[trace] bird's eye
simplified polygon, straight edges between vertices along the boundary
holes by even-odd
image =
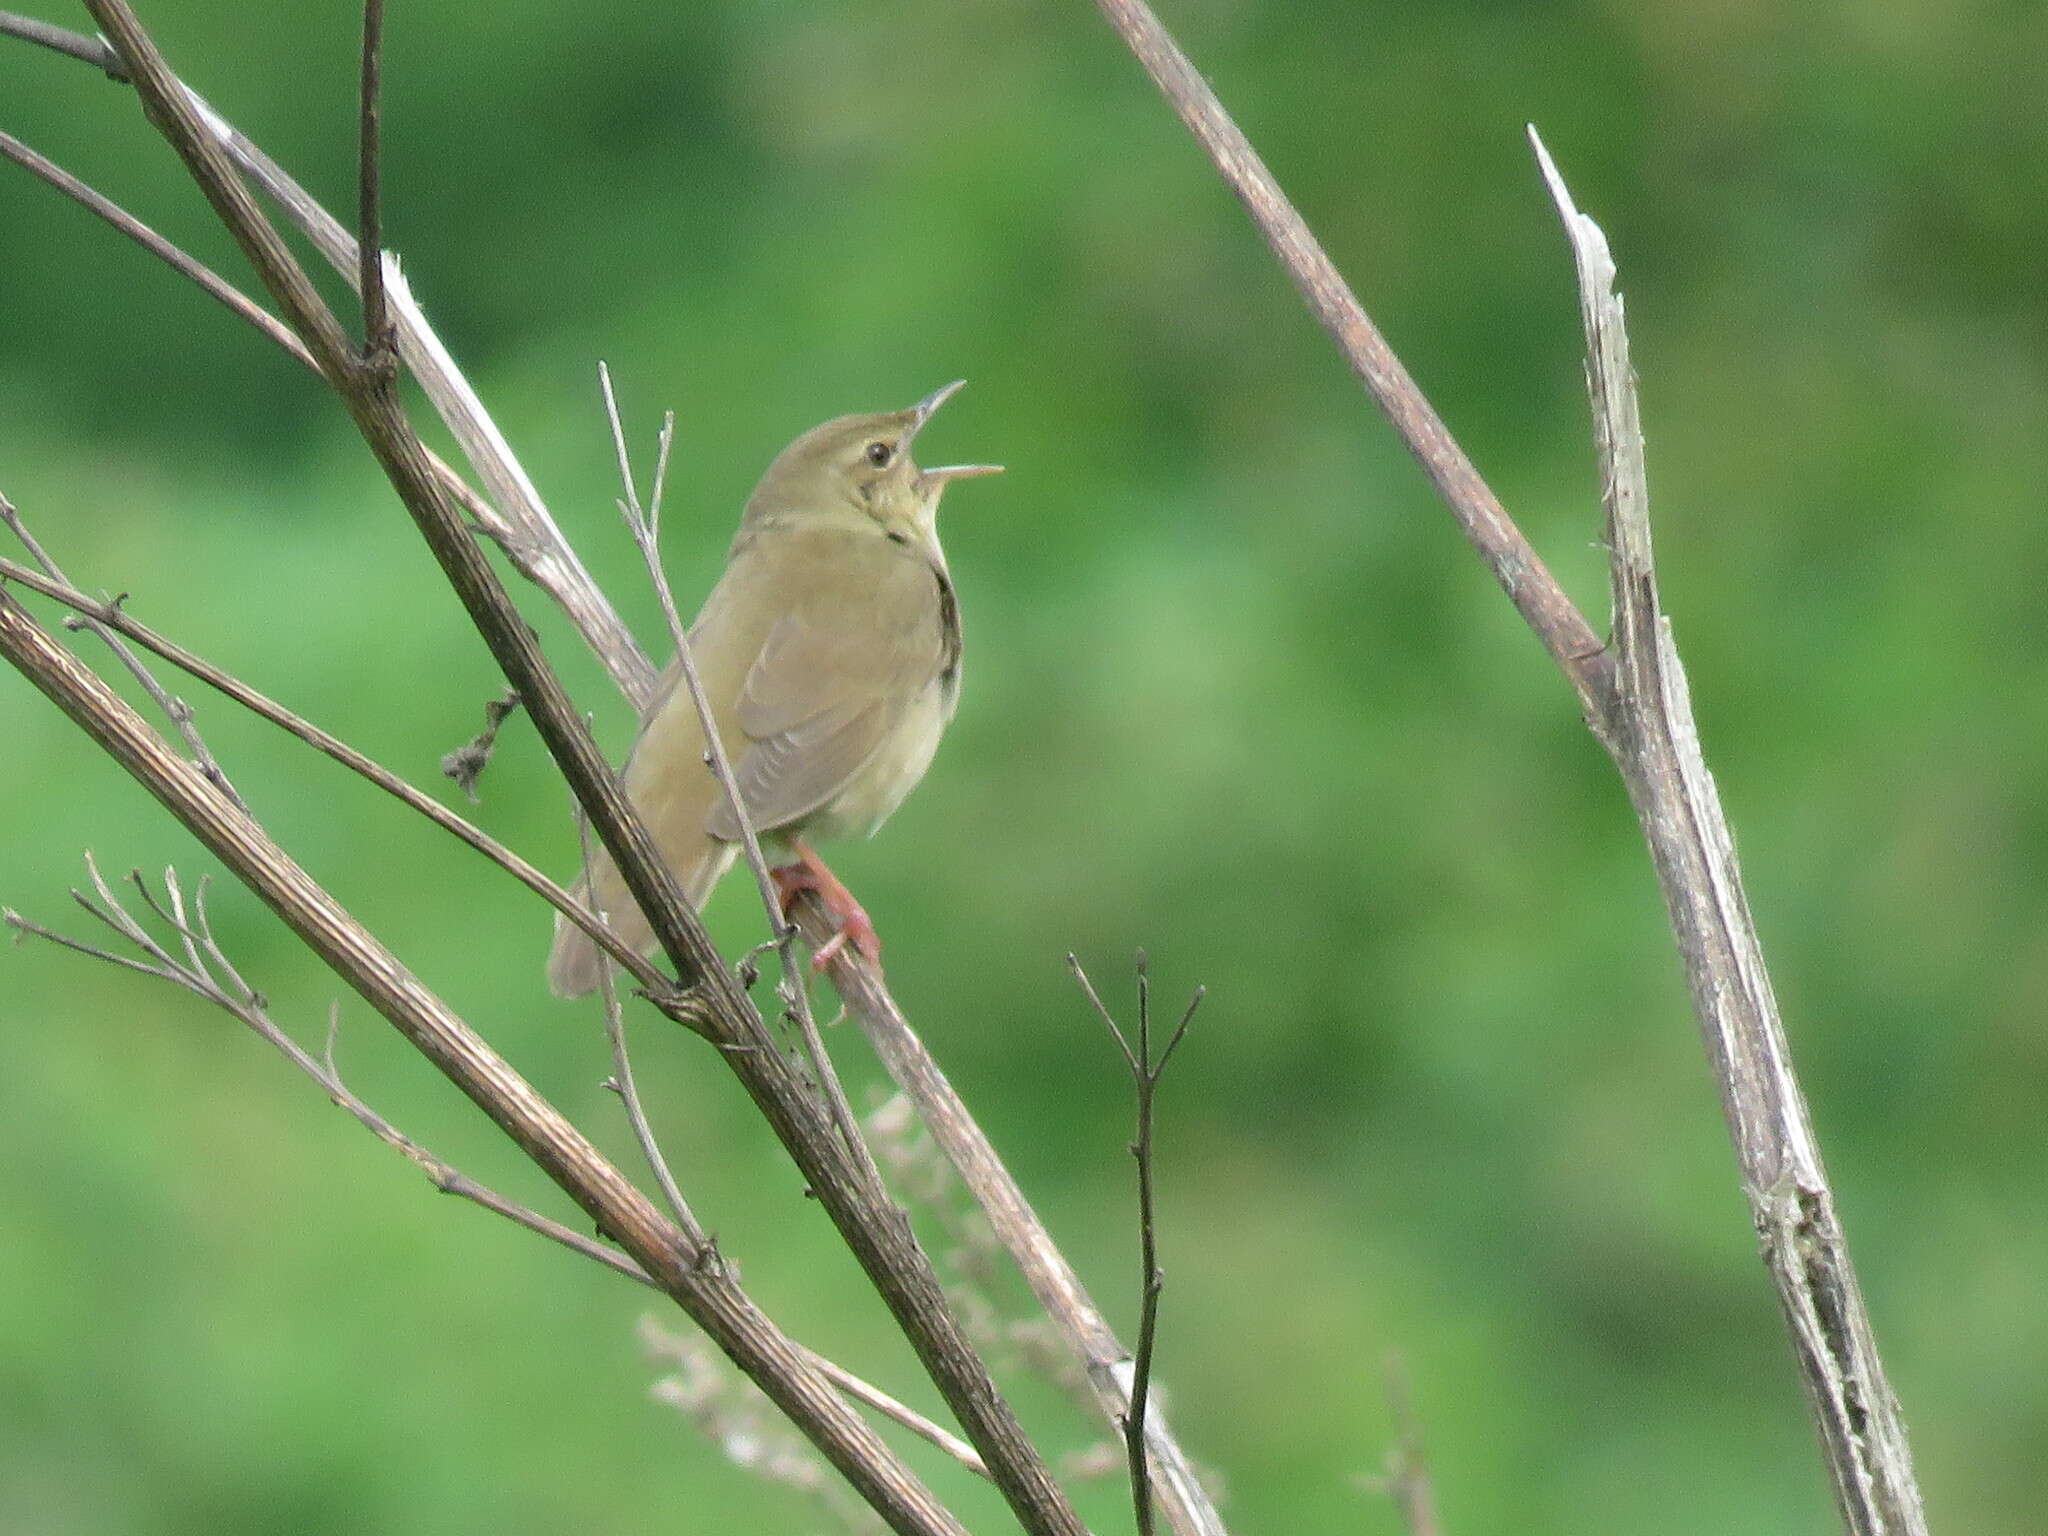
[[[885,468],[891,461],[894,450],[890,444],[880,441],[868,443],[863,453],[868,463],[878,468]]]

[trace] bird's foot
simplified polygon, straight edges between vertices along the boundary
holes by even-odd
[[[849,944],[879,970],[881,945],[872,921],[846,886],[829,869],[804,843],[792,839],[790,845],[799,862],[770,870],[786,918],[795,896],[807,891],[815,892],[839,925],[833,937],[815,951],[811,961],[813,972],[822,972]]]

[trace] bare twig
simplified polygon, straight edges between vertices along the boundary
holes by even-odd
[[[363,311],[362,359],[367,366],[389,368],[393,360],[394,338],[388,315],[384,280],[381,193],[381,97],[383,0],[364,0],[359,103],[359,156],[358,285]]]
[[[352,747],[133,618],[118,604],[99,602],[59,581],[42,577],[12,561],[0,557],[0,580],[13,580],[78,611],[173,664],[368,780],[493,861],[584,930],[644,987],[659,990],[669,987],[667,979],[562,887],[502,843]]]
[[[1243,133],[1144,0],[1095,1],[1246,209],[1312,312],[1423,469],[1496,579],[1589,710],[1608,691],[1610,664],[1597,637],[1410,377]]]
[[[985,1479],[990,1476],[986,1464],[971,1445],[894,1397],[823,1356],[813,1353],[811,1357],[814,1366],[848,1395],[868,1405],[943,1452],[969,1470]]]
[[[0,910],[0,921],[20,932],[181,987],[234,1016],[324,1090],[330,1100],[422,1171],[437,1189],[485,1208],[643,1285],[661,1289],[642,1267],[615,1249],[510,1200],[462,1173],[396,1128],[348,1087],[334,1062],[333,1042],[338,1026],[338,1003],[331,1013],[327,1049],[315,1058],[270,1016],[265,1001],[226,960],[213,936],[204,906],[205,880],[198,882],[190,910],[175,870],[167,868],[162,879],[170,910],[160,905],[138,869],[128,877],[145,903],[181,943],[186,955],[181,962],[127,912],[88,853],[85,858],[98,903],[74,891],[79,904],[148,958],[140,961],[63,935],[9,910]]]
[[[15,37],[72,57],[100,69],[116,83],[128,83],[128,75],[117,54],[103,39],[74,32],[37,19],[9,12],[0,12],[0,35]]]
[[[77,202],[168,265],[261,332],[304,365],[317,373],[317,366],[302,342],[280,321],[206,266],[86,183],[55,164],[12,135],[0,131],[0,155],[4,155]]]
[[[1718,792],[1703,760],[1685,675],[1659,597],[1649,522],[1644,448],[1621,299],[1613,290],[1615,267],[1600,227],[1576,209],[1556,168],[1532,128],[1530,137],[1573,248],[1588,346],[1588,376],[1601,468],[1614,606],[1615,692],[1589,723],[1618,766],[1639,817],[1668,910],[1764,1255],[1790,1330],[1842,1517],[1853,1536],[1925,1536],[1925,1520],[1900,1409],[1885,1372],[1786,1040]]]
[[[631,1064],[624,1020],[610,964],[599,964],[599,981],[614,1074],[609,1086],[617,1092],[638,1145],[677,1222],[701,1249],[710,1241],[675,1180],[640,1100]],[[579,816],[578,829],[586,863],[590,853],[587,826]]]
[[[1117,1045],[1132,1079],[1136,1101],[1136,1132],[1130,1148],[1137,1167],[1142,1285],[1141,1318],[1133,1367],[1130,1405],[1122,1426],[1138,1536],[1152,1536],[1154,1529],[1152,1481],[1148,1468],[1145,1429],[1160,1296],[1165,1279],[1157,1261],[1153,1141],[1157,1089],[1206,992],[1198,986],[1163,1050],[1154,1059],[1150,1026],[1149,961],[1142,949],[1137,958],[1138,1023],[1135,1046],[1108,1010],[1076,956],[1066,956],[1068,968]]]
[[[110,625],[84,613],[80,618],[66,621],[66,628],[85,627],[103,641],[123,664],[182,737],[199,769],[239,805],[244,802],[201,736],[187,702],[170,694],[136,653],[112,632]],[[68,578],[29,530],[14,504],[0,493],[0,519],[54,583],[68,583]],[[118,611],[118,600],[103,606]]]
[[[1121,1429],[1131,1410],[1134,1363],[967,1106],[903,1014],[876,969],[857,953],[841,951],[827,971],[842,999],[894,1081],[908,1097],[972,1195],[1072,1355],[1082,1363],[1100,1412]],[[1144,1428],[1154,1491],[1169,1525],[1183,1536],[1225,1536],[1225,1524],[1198,1472],[1155,1402],[1146,1413]],[[833,919],[812,893],[798,898],[792,913],[813,946],[826,942],[837,929]]]

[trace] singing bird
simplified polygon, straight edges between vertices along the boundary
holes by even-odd
[[[939,501],[952,480],[1000,472],[997,465],[958,465],[919,470],[911,444],[939,407],[963,385],[956,380],[903,411],[837,418],[801,435],[776,457],[749,498],[723,573],[688,633],[689,647],[746,810],[763,844],[785,905],[800,890],[816,890],[840,922],[839,934],[814,957],[820,966],[846,942],[877,959],[880,944],[866,914],[808,846],[810,840],[875,832],[925,774],[957,702],[962,637],[957,602],[935,526]],[[709,766],[700,716],[677,663],[670,663],[623,770],[623,786],[689,901],[699,909],[738,854],[741,831],[725,790]],[[608,854],[597,848],[578,888],[637,949],[651,947],[652,933]],[[547,977],[557,995],[579,997],[598,986],[602,956],[584,933],[558,917]]]

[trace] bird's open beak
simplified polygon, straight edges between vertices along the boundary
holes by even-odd
[[[971,464],[944,466],[922,470],[919,476],[921,482],[942,487],[951,480],[986,476],[1001,473],[1004,467],[996,465]],[[956,380],[934,391],[911,408],[912,422],[907,441],[914,438],[940,406],[966,385],[964,380]]]
[[[956,380],[939,388],[915,404],[911,409],[912,422],[910,436],[914,437],[944,403],[965,386],[966,380]]]
[[[1002,473],[1005,467],[999,465],[977,464],[943,466],[922,470],[919,477],[922,481],[944,483],[956,479],[980,477]]]

